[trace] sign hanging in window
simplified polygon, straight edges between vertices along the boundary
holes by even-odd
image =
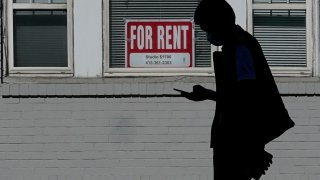
[[[126,20],[126,68],[186,68],[194,66],[194,33],[193,22],[190,20]]]

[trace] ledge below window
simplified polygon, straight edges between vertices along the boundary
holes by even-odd
[[[66,77],[60,78],[48,78],[6,77],[0,87],[1,96],[10,97],[115,97],[119,96],[128,97],[151,97],[174,96],[180,95],[173,88],[181,89],[187,91],[192,91],[193,85],[198,84],[202,85],[210,89],[215,89],[215,82],[214,77],[203,77],[181,76],[175,76],[173,77],[139,77],[131,78],[125,77],[121,78],[117,77],[111,78],[70,78]],[[320,95],[320,78],[275,78],[280,92],[283,96],[309,96]]]

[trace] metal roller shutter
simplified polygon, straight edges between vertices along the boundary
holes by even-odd
[[[200,0],[110,0],[110,68],[125,68],[125,19],[192,19],[195,10]],[[211,45],[207,42],[205,33],[197,26],[195,28],[195,49],[196,67],[211,67]]]

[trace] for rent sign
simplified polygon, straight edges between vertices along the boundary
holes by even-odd
[[[160,67],[185,68],[194,66],[194,35],[193,22],[190,20],[128,20],[126,23],[126,66],[129,68],[143,68],[148,67],[155,68]]]

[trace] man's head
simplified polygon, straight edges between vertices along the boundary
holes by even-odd
[[[201,29],[206,32],[207,32],[208,41],[212,44],[219,46],[222,45],[224,40],[235,24],[235,14],[231,6],[224,0],[202,0],[199,4],[195,11],[194,18],[195,24],[200,25]]]

